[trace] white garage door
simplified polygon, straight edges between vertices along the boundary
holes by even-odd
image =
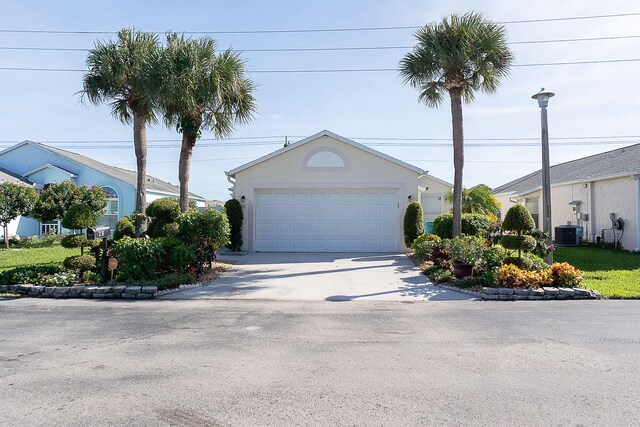
[[[396,252],[398,248],[398,211],[396,190],[369,190],[333,189],[331,190],[283,190],[259,191],[256,195],[255,250],[269,252]]]

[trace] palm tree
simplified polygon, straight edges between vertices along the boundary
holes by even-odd
[[[134,29],[123,29],[117,33],[117,40],[104,42],[97,41],[87,58],[88,71],[84,74],[82,96],[95,104],[109,103],[112,115],[125,124],[133,124],[133,140],[137,163],[136,212],[144,213],[146,205],[146,167],[147,153],[146,124],[155,122],[156,118],[155,114],[158,80],[157,62],[159,51],[158,37],[151,33],[141,32]],[[136,215],[136,234],[141,236],[144,226],[143,215]]]
[[[251,80],[246,77],[245,64],[238,54],[228,50],[217,54],[215,47],[215,41],[210,38],[191,39],[171,33],[167,35],[167,42],[162,58],[163,81],[161,86],[160,105],[167,126],[173,127],[182,134],[182,139],[179,163],[180,207],[183,212],[188,209],[189,199],[188,187],[191,162],[194,147],[203,130],[212,130],[216,138],[224,138],[232,134],[235,124],[244,124],[251,120],[256,110],[256,101],[253,95],[255,86]]]
[[[468,103],[474,100],[476,90],[491,93],[496,91],[502,78],[508,74],[513,61],[513,54],[507,44],[504,27],[486,19],[480,14],[471,12],[463,15],[451,15],[440,22],[428,24],[415,32],[417,42],[412,51],[406,54],[400,63],[400,73],[405,82],[419,90],[419,101],[430,107],[438,107],[443,101],[445,91],[449,93],[451,106],[454,165],[453,214],[453,237],[460,235],[461,231],[463,166],[464,164],[464,145],[462,100]]]
[[[471,188],[462,190],[462,201],[461,205],[462,213],[483,214],[491,217],[492,219],[497,220],[497,215],[500,213],[501,205],[497,199],[491,192],[491,188],[484,184],[479,184]],[[453,200],[453,193],[450,189],[445,196],[445,200],[448,204],[452,204]]]

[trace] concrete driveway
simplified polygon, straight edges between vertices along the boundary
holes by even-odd
[[[207,286],[165,296],[160,299],[250,299],[273,300],[342,301],[376,300],[399,301],[427,300],[432,301],[455,300],[471,300],[468,295],[443,289],[433,285],[414,265],[404,254],[365,254],[307,253],[254,253],[232,258],[238,261],[234,268]]]

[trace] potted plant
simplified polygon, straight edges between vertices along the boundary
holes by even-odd
[[[472,275],[475,264],[482,256],[484,250],[484,246],[481,240],[476,237],[468,236],[454,239],[451,242],[451,251],[453,262],[454,275],[458,280]]]

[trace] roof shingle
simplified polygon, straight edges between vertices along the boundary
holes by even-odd
[[[602,179],[607,177],[640,174],[640,144],[628,146],[556,165],[550,167],[551,185],[572,182],[589,181]],[[512,193],[521,195],[540,188],[542,184],[541,170],[532,173],[502,185],[493,189],[493,194]]]

